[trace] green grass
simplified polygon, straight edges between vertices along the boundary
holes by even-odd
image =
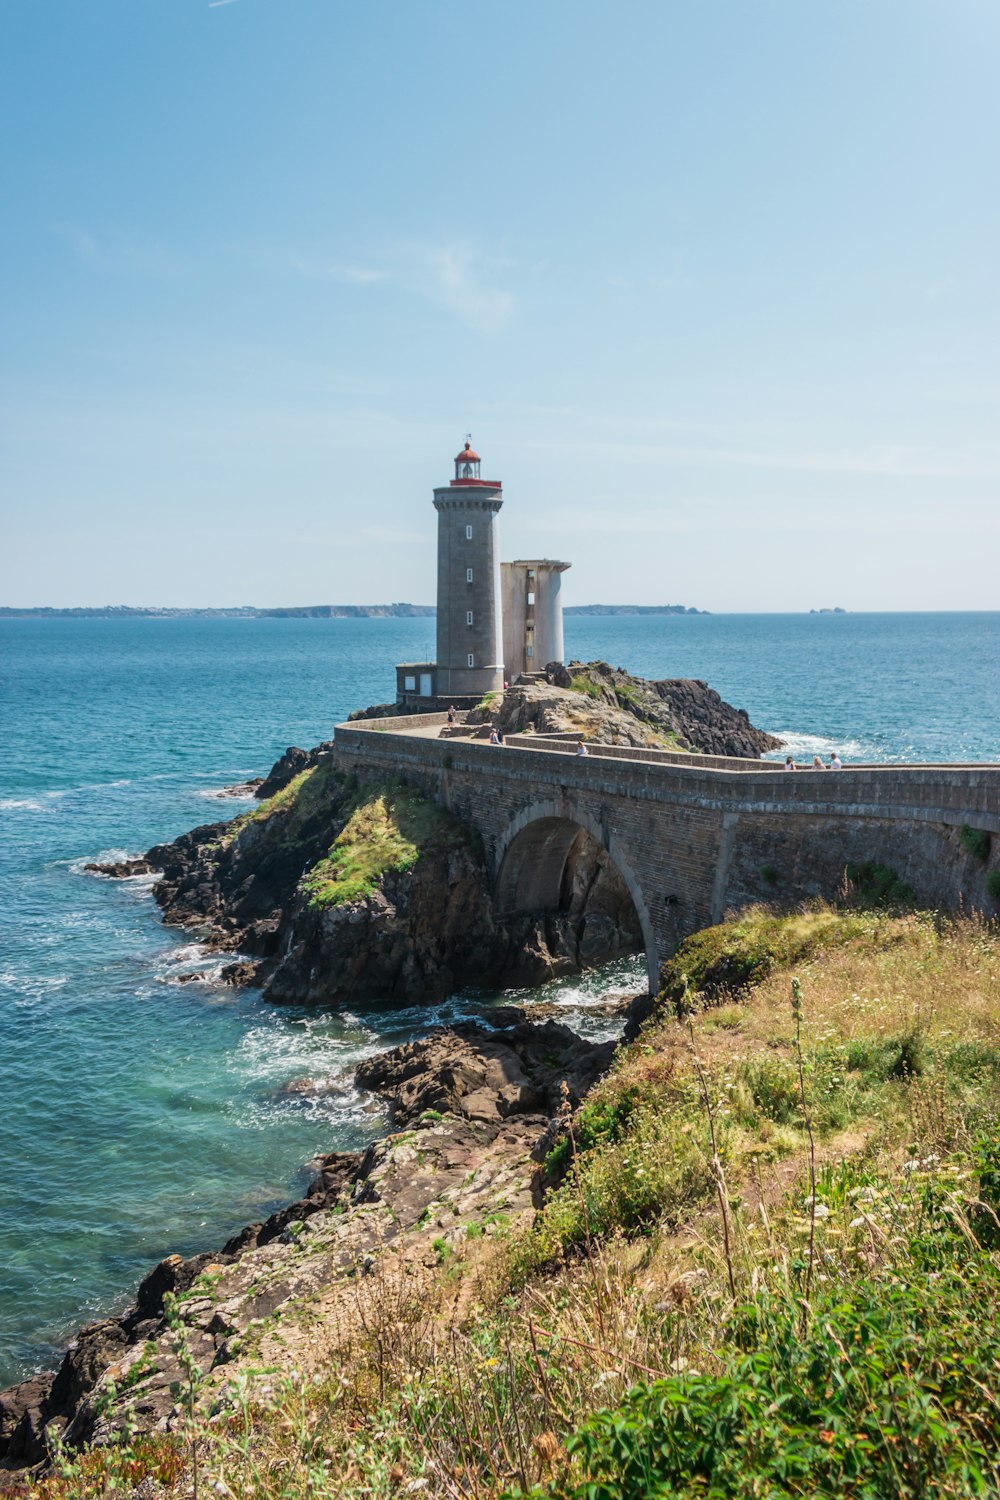
[[[789,915],[778,915],[764,907],[752,907],[738,919],[703,929],[686,940],[662,968],[659,1000],[678,1010],[739,997],[764,979],[776,966],[800,963],[822,949],[858,938],[871,928],[873,920],[861,913],[839,911],[826,905]]]
[[[397,785],[358,793],[346,823],[327,853],[303,878],[299,884],[311,908],[320,910],[359,900],[373,893],[382,877],[390,872],[404,872],[412,868],[424,853],[448,848],[475,847],[475,833],[409,786]]]
[[[570,681],[570,689],[594,699],[598,699],[602,696],[601,691],[591,678],[583,674],[575,674]]]
[[[231,844],[248,826],[260,827],[271,823],[272,819],[277,819],[284,838],[294,839],[306,821],[320,811],[348,788],[345,779],[328,761],[321,764],[301,772],[273,796],[235,819],[225,829],[221,841],[224,846]]]
[[[616,1405],[590,1415],[566,1444],[575,1472],[571,1481],[532,1491],[565,1500],[689,1500],[709,1496],[854,1496],[874,1500],[892,1497],[996,1495],[1000,1476],[996,1441],[998,1404],[986,1371],[1000,1368],[1000,1266],[962,1221],[958,1167],[900,1204],[896,1227],[897,1248],[888,1274],[871,1279],[855,1257],[825,1258],[825,1279],[804,1320],[793,1265],[790,1284],[772,1271],[753,1296],[737,1304],[722,1325],[709,1371],[641,1381]],[[860,1193],[868,1186],[859,1173],[846,1191]]]

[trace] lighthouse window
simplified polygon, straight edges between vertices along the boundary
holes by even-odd
[[[473,570],[471,567],[467,569],[466,575],[467,579],[467,583],[473,583]]]
[[[472,626],[474,622],[473,612],[471,610],[467,612],[467,625]]]
[[[533,591],[529,591],[527,595],[527,603],[529,606],[533,606],[535,602],[535,595]]]
[[[534,655],[534,649],[533,645],[528,644],[526,648],[526,656],[528,659],[532,659]]]
[[[471,525],[466,525],[465,531],[466,539],[471,541],[473,533],[473,529]]]
[[[535,569],[527,569],[527,578],[532,581],[535,577]]]
[[[404,691],[415,691],[416,687],[416,678],[412,675],[408,675],[404,677]]]
[[[473,668],[475,663],[474,654],[469,652],[467,659],[468,664],[469,668]]]

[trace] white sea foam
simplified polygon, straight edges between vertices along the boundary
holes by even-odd
[[[35,798],[8,798],[0,799],[0,811],[26,811],[42,813],[50,813],[55,811],[51,798],[51,794],[46,794],[45,799]]]
[[[872,755],[870,747],[866,748],[862,742],[854,739],[841,740],[794,730],[775,730],[770,732],[783,741],[783,749],[769,752],[763,758],[769,761],[781,762],[789,753],[794,757],[821,755],[828,757],[835,751],[845,760],[860,760]]]
[[[99,879],[108,879],[120,884],[126,884],[132,891],[149,889],[162,877],[156,873],[147,873],[124,877],[112,877],[99,872],[87,869],[87,865],[100,864],[119,864],[142,857],[141,853],[115,847],[103,849],[97,852],[66,861],[53,861],[53,867],[64,866],[70,874],[93,876]]]
[[[195,796],[207,800],[235,803],[252,803],[257,800],[252,792],[236,790],[231,787],[216,787],[212,788],[195,790]]]
[[[217,985],[221,980],[223,971],[237,956],[228,952],[220,954],[217,949],[195,942],[182,945],[159,956],[154,963],[154,973],[159,983],[173,985],[199,983]]]

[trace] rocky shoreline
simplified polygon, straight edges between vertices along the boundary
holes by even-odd
[[[487,1218],[493,1226],[530,1217],[542,1199],[544,1158],[557,1136],[562,1119],[610,1065],[616,1042],[590,1043],[552,1019],[531,1023],[523,1011],[510,1007],[495,1010],[496,1027],[468,1022],[366,1060],[354,1073],[357,1085],[387,1101],[391,1132],[357,1153],[332,1153],[315,1162],[317,1172],[304,1197],[236,1234],[219,1250],[189,1257],[167,1256],[144,1279],[127,1311],[81,1328],[56,1370],[39,1373],[0,1394],[0,1481],[47,1464],[54,1438],[74,1448],[113,1441],[124,1429],[165,1433],[183,1418],[176,1387],[184,1377],[181,1355],[193,1362],[209,1389],[219,1389],[249,1362],[259,1360],[277,1320],[294,1318],[305,1297],[329,1295],[371,1273],[378,1256],[428,1264]],[[625,1031],[633,1030],[647,1003],[644,996],[621,1006]]]
[[[522,1011],[497,1008],[489,1025],[460,1025],[370,1059],[355,1070],[355,1084],[388,1102],[391,1132],[361,1152],[325,1155],[305,1197],[234,1236],[220,1251],[162,1260],[143,1281],[129,1310],[81,1329],[56,1370],[37,1374],[0,1395],[0,1477],[46,1464],[54,1438],[76,1448],[114,1440],[127,1424],[140,1431],[167,1432],[180,1418],[177,1390],[186,1359],[210,1392],[266,1353],[276,1319],[291,1329],[305,1298],[334,1299],[385,1256],[427,1265],[470,1231],[530,1217],[542,1201],[544,1159],[568,1112],[609,1066],[616,1043],[589,1043],[552,1018],[530,1022]],[[638,923],[624,882],[599,845],[583,830],[568,854],[559,911],[496,916],[485,854],[474,832],[405,786],[363,787],[337,771],[334,744],[288,749],[266,776],[223,790],[222,796],[256,798],[259,806],[228,821],[202,825],[136,859],[85,867],[110,879],[157,874],[153,892],[166,923],[191,928],[209,948],[240,953],[222,977],[229,984],[260,983],[269,1000],[332,1005],[370,998],[393,1004],[434,999],[469,983],[532,985],[642,947]],[[573,663],[512,687],[497,705],[484,704],[472,721],[519,733],[579,732],[597,743],[643,745],[755,757],[779,744],[700,682],[646,682],[603,663]],[[623,1037],[632,1034],[651,1002],[643,995],[623,1007]],[[388,704],[364,713],[389,715]]]

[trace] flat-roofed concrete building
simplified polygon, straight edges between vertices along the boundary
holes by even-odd
[[[503,657],[507,679],[512,680],[523,673],[542,671],[550,662],[562,662],[564,658],[563,621],[561,595],[561,576],[571,565],[566,562],[546,559],[520,560],[501,564],[501,591],[503,626]]]
[[[563,659],[563,637],[560,574],[571,565],[546,559],[500,564],[498,518],[503,502],[502,484],[481,477],[481,460],[468,441],[455,459],[455,476],[448,485],[435,488],[433,502],[438,515],[437,606],[437,653],[435,662],[400,663],[396,668],[397,702],[429,707],[445,700],[463,708],[479,701],[485,693],[502,691],[505,681]]]

